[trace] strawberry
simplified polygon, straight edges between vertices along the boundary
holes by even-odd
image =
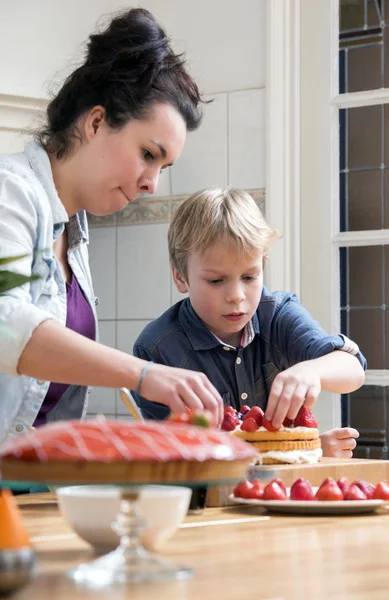
[[[259,427],[258,426],[257,421],[253,418],[249,417],[242,422],[240,428],[242,431],[251,432],[257,431]]]
[[[285,494],[286,497],[287,495],[287,489],[285,484],[281,478],[274,478],[270,481],[273,482],[274,484],[274,482],[278,484],[281,488]]]
[[[318,424],[312,412],[309,408],[302,406],[299,411],[294,423],[295,427],[300,427],[317,428]]]
[[[348,501],[361,500],[366,500],[367,496],[357,484],[353,483],[354,484],[351,484],[347,492],[344,497],[344,500]]]
[[[335,481],[331,478],[327,478],[321,485],[317,492],[316,491],[315,500],[322,501],[337,501],[345,499],[341,490]]]
[[[286,494],[282,488],[277,481],[272,481],[266,485],[262,498],[264,500],[286,500]]]
[[[240,482],[234,487],[233,493],[235,497],[246,498],[249,492],[253,486],[253,483],[247,480]]]
[[[250,409],[251,408],[247,405],[244,405],[240,407],[240,412],[242,416],[247,413]]]
[[[294,420],[287,417],[285,417],[283,424],[284,427],[289,428],[294,426]]]
[[[258,406],[253,406],[255,407],[250,408],[248,412],[244,415],[243,420],[244,421],[248,418],[253,418],[257,423],[259,428],[262,424],[262,422],[264,415],[264,413],[262,409]]]
[[[342,491],[344,495],[346,494],[351,484],[347,477],[341,477],[337,482],[337,483],[339,487]]]
[[[263,485],[260,480],[256,480],[252,482],[252,486],[247,492],[245,497],[247,498],[254,499],[260,499],[263,497],[264,491]]]
[[[292,500],[309,501],[314,499],[314,495],[311,484],[309,481],[303,478],[298,478],[293,484],[290,491],[290,499]]]
[[[233,431],[239,423],[239,420],[236,414],[237,413],[225,412],[221,428],[224,431]]]
[[[269,431],[275,432],[273,431],[279,431],[279,428],[275,428],[270,421],[269,421],[265,418],[263,418],[262,425],[264,427]]]
[[[366,496],[367,499],[371,499],[373,497],[375,489],[375,486],[369,482],[362,480],[357,480],[352,483],[358,486]]]
[[[224,410],[224,415],[227,414],[236,414],[236,410],[231,406],[227,406]]]
[[[381,482],[379,482],[376,486],[373,496],[373,499],[389,500],[389,483],[385,481]]]

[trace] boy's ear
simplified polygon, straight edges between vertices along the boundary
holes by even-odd
[[[177,290],[181,293],[186,293],[188,292],[188,288],[186,283],[179,272],[173,267],[175,266],[171,266],[171,270],[173,279],[175,283]]]

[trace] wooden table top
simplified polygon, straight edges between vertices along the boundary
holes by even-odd
[[[39,572],[34,580],[12,597],[16,600],[77,600],[87,598],[110,600],[237,600],[253,599],[258,600],[335,600],[387,600],[389,596],[389,509],[384,509],[379,513],[362,516],[268,516],[257,507],[231,507],[206,509],[203,514],[188,516],[184,525],[166,545],[163,555],[175,562],[194,568],[195,576],[185,581],[117,586],[102,591],[79,589],[63,575],[65,570],[79,563],[94,558],[88,545],[75,535],[60,516],[55,498],[51,493],[16,497],[39,558]]]

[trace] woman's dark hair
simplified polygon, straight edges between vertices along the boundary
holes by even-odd
[[[199,105],[203,101],[197,85],[186,70],[183,56],[175,54],[171,47],[169,38],[151,13],[147,10],[138,8],[129,11],[114,18],[104,32],[90,35],[85,62],[68,77],[59,92],[47,106],[47,125],[36,136],[49,153],[54,153],[58,159],[65,157],[72,151],[74,143],[78,136],[77,125],[78,119],[96,105],[105,107],[107,123],[113,128],[119,129],[132,119],[147,119],[155,103],[169,103],[181,114],[189,131],[194,130],[201,124],[202,112]]]

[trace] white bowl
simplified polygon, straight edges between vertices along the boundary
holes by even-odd
[[[60,511],[67,522],[78,535],[93,546],[96,551],[103,552],[116,548],[119,542],[118,536],[113,530],[111,525],[119,511],[120,497],[120,489],[112,486],[75,486],[56,488]],[[147,523],[146,527],[141,531],[141,540],[144,547],[150,550],[159,550],[164,543],[172,536],[185,517],[189,506],[192,491],[190,488],[175,486],[146,486],[141,489],[139,504],[142,514]]]

